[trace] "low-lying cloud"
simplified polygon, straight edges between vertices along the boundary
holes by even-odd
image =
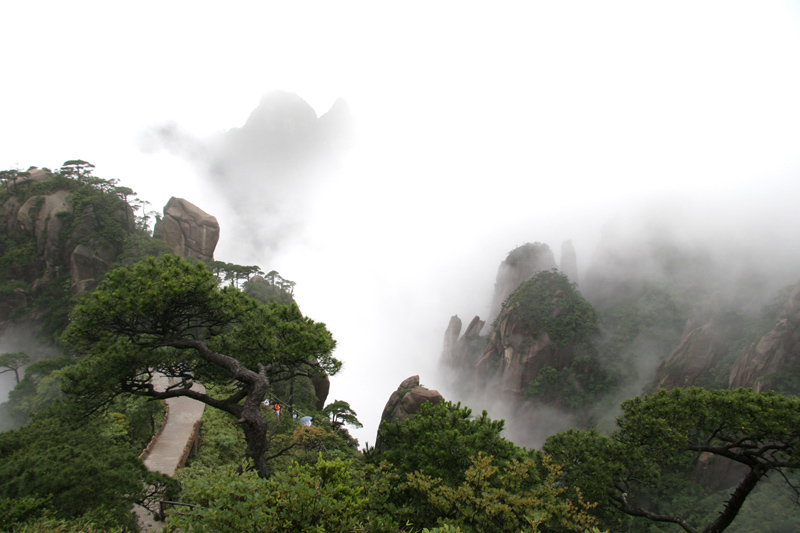
[[[233,235],[237,243],[248,247],[250,254],[262,255],[274,252],[284,243],[298,237],[308,213],[308,199],[315,185],[337,171],[341,157],[350,145],[352,121],[346,102],[338,99],[330,109],[318,118],[314,109],[298,95],[276,91],[265,95],[242,126],[233,128],[210,138],[201,139],[193,136],[174,123],[161,125],[146,132],[141,141],[143,149],[151,152],[162,148],[192,162],[200,175],[215,192],[229,212],[225,233]],[[212,211],[224,206],[214,205],[205,208]]]

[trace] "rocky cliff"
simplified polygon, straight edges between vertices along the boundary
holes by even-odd
[[[726,313],[718,312],[702,325],[696,326],[697,319],[689,320],[680,343],[658,367],[650,389],[696,386],[708,386],[725,387],[723,382],[715,383],[711,374],[721,365],[735,347],[741,336],[743,325],[743,318],[738,313],[730,312]]]
[[[449,367],[461,368],[474,366],[486,344],[486,338],[480,335],[485,323],[478,315],[472,319],[463,336],[460,336],[462,324],[458,316],[452,316],[446,331],[441,362]]]
[[[119,264],[121,260],[134,261],[142,251],[138,246],[142,239],[150,239],[143,221],[137,220],[129,203],[131,190],[91,175],[91,164],[75,160],[56,172],[34,168],[26,172],[6,171],[2,173],[4,188],[0,190],[0,330],[4,331],[13,323],[18,325],[25,323],[28,330],[35,331],[41,329],[47,335],[55,334],[64,326],[75,295],[93,290],[108,270]],[[212,260],[219,229],[215,219],[185,201],[174,198],[166,208],[162,227],[177,228],[177,233],[169,229],[163,232],[164,238],[178,254]]]
[[[510,252],[498,269],[489,324],[476,315],[465,329],[460,316],[452,316],[445,331],[441,361],[448,396],[507,420],[509,433],[518,443],[533,446],[562,428],[614,423],[611,417],[621,400],[660,388],[694,386],[721,388],[744,386],[790,394],[800,394],[800,283],[790,291],[778,289],[786,284],[786,264],[776,269],[765,257],[757,257],[764,264],[754,269],[751,251],[739,244],[726,248],[715,242],[706,246],[683,235],[670,234],[659,227],[623,227],[623,231],[605,231],[577,290],[577,259],[571,243],[566,241],[561,248],[560,272],[548,269],[555,265],[549,246],[539,243],[527,244]],[[725,473],[706,465],[698,477]],[[769,303],[777,291],[782,299]],[[564,280],[563,287],[554,281],[560,275]]]
[[[538,273],[511,294],[492,328],[487,341],[474,367],[475,378],[489,384],[499,392],[513,398],[521,398],[525,390],[537,377],[542,369],[546,367],[559,371],[571,366],[578,349],[589,345],[597,330],[597,318],[592,308],[579,294],[566,276],[556,271],[552,270]]]
[[[418,412],[423,403],[430,401],[435,404],[443,400],[442,396],[438,391],[428,389],[420,385],[419,376],[415,375],[404,380],[392,394],[386,404],[381,417],[381,422],[385,421],[390,422],[402,422]]]
[[[220,229],[217,219],[183,198],[172,197],[164,208],[163,217],[155,224],[153,236],[162,240],[172,248],[175,254],[184,257],[194,257],[206,263],[214,260],[213,254],[219,239]]]
[[[577,279],[577,263],[576,254],[571,242],[567,241],[562,245],[561,272],[557,271],[554,256],[549,246],[542,243],[527,243],[511,251],[499,266],[489,315],[492,322],[488,335],[481,335],[486,323],[477,316],[472,319],[464,334],[460,337],[462,324],[458,316],[452,316],[445,334],[441,361],[448,370],[458,375],[461,387],[482,388],[491,383],[496,392],[518,399],[543,367],[560,370],[570,365],[574,358],[575,332],[564,326],[564,320],[574,320],[573,312],[586,312],[593,323],[597,319],[584,299],[579,296],[569,275]]]
[[[734,363],[730,376],[729,383],[730,388],[743,387],[752,387],[758,390],[768,390],[780,385],[783,377],[781,373],[791,369],[796,370],[800,361],[800,281],[794,287],[772,330],[742,352]],[[796,390],[786,390],[794,394],[800,392]]]
[[[575,388],[588,388],[589,370],[595,360],[593,342],[596,335],[598,318],[590,304],[582,297],[568,277],[555,269],[536,273],[510,293],[486,336],[480,335],[485,323],[478,317],[474,317],[461,337],[462,322],[457,316],[451,317],[445,336],[441,361],[446,372],[452,376],[457,391],[466,397],[488,396],[514,410],[533,400],[539,404],[580,406],[587,401],[589,395]],[[519,257],[528,258],[545,256],[547,262],[552,258],[549,249],[541,245],[526,246]],[[498,278],[512,282],[514,261],[504,263]],[[527,261],[521,271],[529,271],[532,261]]]
[[[548,245],[536,242],[538,243],[527,243],[511,251],[499,266],[489,316],[489,322],[493,321],[499,314],[503,303],[520,285],[528,280],[534,275],[539,272],[556,268],[554,256]]]
[[[688,322],[680,343],[659,366],[650,385],[649,389],[682,387],[694,385],[717,388],[751,387],[757,390],[777,390],[793,394],[800,392],[800,382],[791,377],[800,367],[800,281],[791,291],[777,313],[760,318],[747,315],[737,310],[718,311],[704,317],[708,312],[697,312]],[[751,340],[758,330],[756,341]]]
[[[577,258],[577,254],[571,240],[566,240],[562,245],[560,261],[560,269],[573,283],[579,284]]]
[[[86,201],[87,188],[44,170],[34,169],[26,180],[7,188],[2,210],[4,235],[3,255],[12,251],[16,257],[6,257],[5,285],[21,281],[31,283],[30,289],[35,290],[45,284],[63,276],[69,276],[72,294],[93,289],[102,273],[106,271],[121,250],[121,240],[134,229],[134,219],[130,206],[119,197],[99,191],[95,201]]]
[[[0,194],[0,299],[0,331],[7,331],[12,322],[34,337],[41,331],[45,336],[54,334],[65,325],[71,297],[94,288],[122,251],[125,236],[134,231],[134,217],[130,207],[110,183],[102,180],[89,181],[87,174],[73,176],[69,174],[34,168],[25,173],[5,172],[5,187]]]

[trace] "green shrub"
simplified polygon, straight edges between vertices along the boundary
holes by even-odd
[[[363,488],[352,474],[351,463],[336,459],[329,461],[321,457],[314,465],[292,465],[288,470],[274,474],[269,480],[260,479],[255,471],[246,469],[239,475],[234,467],[206,471],[205,475],[186,481],[184,488],[185,497],[192,503],[199,506],[181,514],[175,512],[169,516],[169,527],[198,532],[232,532],[247,531],[258,533],[291,531],[308,532],[350,533],[360,528],[362,512],[367,500],[362,494]]]

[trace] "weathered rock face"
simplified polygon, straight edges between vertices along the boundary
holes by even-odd
[[[574,283],[579,284],[577,262],[577,255],[571,240],[567,240],[562,245],[560,263],[560,270]]]
[[[507,257],[499,266],[489,317],[490,323],[499,315],[503,302],[523,283],[539,272],[556,268],[554,256],[548,245],[540,243],[528,243],[510,252]]]
[[[0,293],[0,324],[7,322],[15,312],[19,309],[29,308],[33,302],[33,297],[23,289],[18,288],[11,291]]]
[[[100,274],[106,272],[117,256],[119,251],[101,243],[91,235],[101,226],[93,205],[89,204],[79,213],[75,212],[70,202],[71,194],[68,190],[57,190],[49,194],[31,196],[21,202],[17,196],[11,196],[2,207],[2,227],[8,235],[24,235],[35,243],[35,253],[31,254],[28,260],[8,269],[5,274],[7,280],[17,280],[31,283],[33,289],[64,275],[70,275],[72,294],[95,289]],[[120,208],[110,215],[128,232],[133,231],[134,217],[128,206],[121,203]],[[21,294],[9,294],[5,299],[5,307],[11,311],[30,299],[30,295],[23,298]],[[51,177],[50,173],[37,169],[14,186],[18,187],[23,183],[43,181]]]
[[[774,329],[744,351],[737,359],[732,369],[729,382],[730,388],[743,387],[752,387],[759,391],[770,388],[770,376],[780,370],[800,362],[800,281],[795,286],[782,312]]]
[[[29,234],[35,239],[37,256],[45,268],[39,277],[34,281],[34,286],[52,279],[56,276],[59,265],[64,265],[65,244],[59,240],[59,234],[66,229],[63,223],[65,217],[58,215],[62,214],[71,214],[72,210],[68,201],[69,191],[61,190],[46,196],[33,196],[27,199],[19,208],[16,214],[16,225],[12,222],[7,225],[15,230],[19,230]],[[16,201],[9,201],[7,205],[13,210]]]
[[[108,271],[116,260],[121,250],[115,248],[89,237],[101,227],[94,206],[90,204],[85,207],[79,216],[79,221],[66,243],[66,249],[72,250],[67,259],[70,269],[71,285],[73,294],[85,291],[91,291],[96,288],[102,274]],[[121,208],[113,217],[125,227],[127,232],[132,232],[134,228],[133,215],[129,207],[126,214]]]
[[[396,391],[392,393],[386,405],[382,414],[381,421],[395,422],[396,421],[402,422],[406,420],[411,416],[418,413],[423,403],[428,402],[436,404],[443,400],[442,396],[438,391],[428,389],[420,385],[419,376],[415,375],[408,378],[402,382]]]
[[[571,345],[561,346],[554,345],[548,333],[537,324],[525,320],[516,305],[503,310],[475,367],[475,381],[480,382],[495,383],[501,393],[512,397],[521,398],[524,387],[535,378],[544,366],[549,366],[559,370],[570,364],[574,356],[574,349]]]
[[[461,320],[456,316],[452,316],[445,334],[444,344],[441,363],[451,367],[461,368],[473,366],[486,343],[485,338],[480,335],[485,323],[476,315],[469,324],[463,336],[459,337],[462,325]]]
[[[452,362],[456,344],[458,340],[462,325],[461,321],[457,315],[451,317],[445,333],[441,361],[446,364]]]
[[[715,367],[729,351],[732,345],[738,338],[738,332],[741,322],[734,317],[726,317],[718,316],[701,326],[695,328],[694,321],[690,320],[679,345],[658,367],[654,378],[651,384],[651,388],[669,388],[695,386],[702,386],[709,380],[709,371]]]
[[[570,366],[579,352],[589,346],[597,331],[597,317],[592,308],[575,289],[573,284],[564,274],[552,270],[536,274],[511,294],[487,337],[480,337],[479,332],[484,324],[476,316],[463,337],[455,344],[451,365],[459,375],[458,386],[462,389],[491,390],[494,397],[505,398],[512,405],[518,405],[529,385],[537,378],[544,367],[557,372]],[[558,392],[553,396],[539,399],[547,404],[560,405],[564,399]]]
[[[315,375],[311,378],[311,382],[314,389],[314,393],[317,399],[315,406],[316,409],[320,411],[324,408],[326,400],[328,396],[330,388],[330,381],[328,375]]]
[[[43,181],[50,178],[53,175],[49,171],[35,167],[31,167],[28,171],[28,175],[24,177],[18,178],[15,185],[19,185],[28,182],[38,182]]]
[[[117,256],[117,251],[108,246],[91,246],[84,244],[79,244],[70,256],[70,272],[72,289],[73,293],[89,292],[96,288],[102,275],[107,272]]]
[[[217,219],[186,200],[180,198],[172,197],[164,208],[164,217],[156,223],[154,230],[154,237],[160,238],[172,248],[175,254],[184,257],[194,257],[204,262],[213,261],[213,254],[219,239],[220,229]]]

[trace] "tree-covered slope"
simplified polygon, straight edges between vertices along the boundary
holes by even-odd
[[[78,160],[67,162],[57,171],[33,168],[25,172],[1,171],[0,215],[0,329],[5,330],[14,322],[27,321],[45,337],[55,338],[66,325],[66,318],[76,296],[92,290],[108,270],[118,264],[135,261],[146,255],[157,255],[166,251],[163,242],[152,239],[149,234],[149,215],[138,211],[143,205],[131,189],[93,175],[91,164]]]

